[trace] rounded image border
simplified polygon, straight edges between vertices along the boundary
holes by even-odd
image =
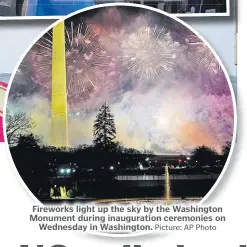
[[[217,59],[222,69],[227,80],[228,84],[231,94],[234,113],[233,135],[231,144],[231,148],[226,162],[222,171],[218,178],[214,184],[208,192],[198,204],[198,205],[202,205],[210,196],[220,182],[228,166],[235,146],[237,129],[237,116],[236,99],[232,85],[228,74],[224,65],[218,55],[207,41],[195,30],[188,24],[177,17],[158,9],[153,8],[148,6],[138,4],[126,3],[108,3],[106,4],[96,5],[79,10],[68,15],[63,17],[51,25],[42,32],[41,32],[39,36],[33,40],[20,58],[12,73],[11,77],[9,81],[8,86],[5,97],[3,110],[3,126],[4,138],[6,141],[7,145],[6,145],[8,156],[11,161],[15,173],[19,178],[21,182],[23,187],[25,187],[29,194],[37,205],[43,205],[33,194],[29,189],[21,177],[15,165],[11,155],[7,140],[6,129],[6,125],[5,121],[9,91],[14,78],[17,71],[21,63],[26,55],[36,42],[48,31],[59,23],[75,15],[94,9],[109,7],[121,6],[136,7],[149,10],[169,17],[178,22],[186,27],[192,32],[198,36],[207,46]],[[87,232],[99,236],[113,237],[117,238],[130,237],[145,235],[149,233],[154,233],[149,231],[145,231],[128,234],[117,234],[97,232]]]

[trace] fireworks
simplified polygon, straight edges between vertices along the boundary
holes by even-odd
[[[160,28],[157,26],[151,27],[145,26],[140,28],[129,36],[126,41],[123,41],[122,46],[123,57],[122,55],[123,64],[128,72],[136,76],[140,79],[154,79],[163,75],[166,71],[171,71],[174,65],[174,61],[176,57],[176,52],[179,45],[178,43],[173,41],[169,32],[167,32],[164,28]]]
[[[104,86],[103,84],[104,75],[107,73],[109,64],[111,62],[111,58],[107,55],[107,51],[99,41],[99,30],[92,29],[90,25],[85,25],[82,23],[76,26],[71,22],[69,27],[67,24],[65,31],[65,40],[67,88],[67,94],[69,105],[74,106],[80,102],[89,99],[91,94]],[[51,83],[51,74],[52,66],[51,68],[52,56],[52,30],[50,30],[36,43],[29,55],[30,56],[35,73],[35,82],[39,83],[47,94],[50,95]]]
[[[217,59],[205,43],[189,29],[171,18],[159,16],[158,13],[146,10],[136,13],[137,7],[131,15],[131,8],[122,6],[119,10],[115,7],[109,12],[107,7],[94,10],[88,14],[82,13],[65,21],[65,37],[66,77],[68,104],[68,121],[70,140],[70,145],[75,146],[81,143],[90,144],[93,140],[92,124],[99,109],[105,101],[110,106],[115,118],[117,129],[117,141],[123,142],[125,146],[140,149],[149,149],[155,153],[186,153],[198,146],[203,145],[209,146],[220,151],[225,142],[232,140],[234,121],[234,112],[231,94],[227,80]],[[27,54],[17,72],[14,81],[11,86],[9,99],[10,109],[15,111],[19,109],[29,113],[36,123],[35,134],[42,136],[45,143],[49,143],[51,108],[50,102],[52,78],[52,41],[53,34],[51,29],[34,46]],[[87,25],[80,20],[92,24]]]
[[[191,35],[186,39],[188,46],[188,50],[191,55],[197,62],[200,66],[204,66],[209,73],[213,76],[216,76],[222,74],[223,72],[221,67],[215,56],[204,42],[195,35]]]

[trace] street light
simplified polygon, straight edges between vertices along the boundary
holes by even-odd
[[[111,165],[109,169],[111,170],[114,170],[114,167],[112,166]]]
[[[63,169],[60,169],[60,173],[63,174],[64,174],[65,170],[66,169],[61,168]]]
[[[59,174],[66,175],[67,175],[71,173],[71,169],[70,168],[66,168],[65,170],[65,168],[61,168],[59,172],[61,173]],[[75,169],[72,171],[75,172]]]

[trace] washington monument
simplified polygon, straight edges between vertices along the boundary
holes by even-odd
[[[51,103],[51,145],[57,147],[69,147],[68,134],[68,127],[67,104],[66,79],[66,69],[65,46],[65,40],[64,21],[60,22],[60,23],[53,27],[52,55],[52,80]]]

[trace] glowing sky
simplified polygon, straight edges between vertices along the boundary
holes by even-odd
[[[233,109],[232,98],[226,78],[216,59],[207,46],[192,32],[177,21],[153,11],[125,6],[126,7],[106,7],[79,14],[66,20],[66,34],[67,85],[69,109],[69,134],[71,147],[81,144],[91,144],[93,139],[92,132],[93,122],[99,108],[104,102],[108,103],[115,118],[118,140],[128,147],[143,149],[149,149],[159,154],[183,151],[187,152],[199,145],[207,145],[219,151],[226,141],[231,141],[233,132]],[[34,132],[42,136],[45,144],[49,144],[50,120],[51,55],[51,33],[49,32],[35,44],[25,57],[12,84],[8,101],[8,106],[11,111],[21,110],[29,113],[37,123]]]

